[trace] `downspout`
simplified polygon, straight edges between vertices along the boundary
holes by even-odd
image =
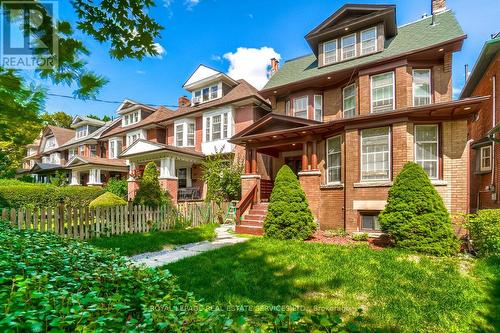
[[[497,141],[493,140],[492,145],[492,163],[491,184],[491,188],[493,189],[492,193],[495,197],[495,202],[498,202],[497,190],[495,185],[496,173],[495,163],[496,159],[495,160],[496,155],[495,152],[496,142]],[[493,121],[492,128],[495,128],[496,124],[497,124],[496,119],[496,75],[492,75],[492,119]]]

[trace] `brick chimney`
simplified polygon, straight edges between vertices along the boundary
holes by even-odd
[[[178,106],[179,108],[184,107],[189,107],[191,103],[190,99],[186,96],[182,96],[178,98]]]
[[[279,62],[276,58],[272,58],[271,61],[271,65],[270,76],[274,75],[279,69]]]
[[[446,10],[446,1],[444,0],[431,0],[432,2],[432,13],[433,15],[439,13],[440,13]]]

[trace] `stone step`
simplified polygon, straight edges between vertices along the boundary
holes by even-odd
[[[235,232],[241,234],[261,235],[263,235],[263,228],[260,226],[253,226],[241,225],[237,225],[235,228]]]
[[[264,220],[265,219],[265,215],[258,215],[248,214],[244,216],[244,220],[247,221],[258,221],[260,222]]]
[[[250,208],[249,214],[254,215],[260,215],[264,216],[267,215],[267,209],[259,208],[261,209],[252,208],[251,210]]]
[[[240,225],[245,226],[251,226],[262,227],[263,225],[262,221],[245,220],[241,220]]]

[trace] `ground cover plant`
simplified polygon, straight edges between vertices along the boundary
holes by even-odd
[[[244,310],[223,311],[201,303],[194,298],[192,293],[180,290],[170,273],[160,270],[142,268],[129,265],[124,258],[112,251],[97,249],[85,243],[50,234],[15,230],[0,221],[0,332],[198,332],[307,332],[315,330],[341,330],[345,332],[360,332],[357,320],[348,323],[341,320],[337,315],[324,313],[312,314],[275,310],[249,317]]]
[[[495,327],[500,327],[500,258],[494,257],[483,260],[426,256],[395,249],[373,250],[366,245],[358,243],[348,246],[254,238],[244,243],[208,252],[164,266],[176,276],[181,287],[192,292],[209,303],[222,306],[229,304],[238,305],[248,305],[256,309],[279,305],[297,305],[307,310],[332,309],[339,310],[347,319],[356,315],[356,309],[364,308],[364,321],[371,328],[377,328],[395,332],[495,332]]]
[[[263,224],[265,236],[278,239],[299,239],[304,240],[312,236],[316,229],[317,225],[309,208],[305,194],[297,178],[291,169],[286,164],[278,171],[270,198],[268,212]]]
[[[459,242],[453,231],[451,219],[441,197],[431,183],[423,168],[416,163],[408,162],[397,176],[389,192],[386,206],[379,216],[379,220],[382,230],[392,238],[396,247],[402,248],[434,255],[452,255],[457,253],[459,248]]]
[[[219,225],[215,224],[206,224],[196,228],[177,229],[166,231],[161,231],[141,233],[127,234],[103,238],[94,238],[89,241],[90,244],[100,248],[115,249],[121,254],[128,256],[142,253],[158,251],[165,249],[172,248],[179,245],[209,240],[212,240],[216,237],[215,228]]]

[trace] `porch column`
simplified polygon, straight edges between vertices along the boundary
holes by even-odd
[[[308,142],[304,142],[303,144],[302,151],[302,171],[307,171],[308,169],[308,152],[307,150]]]
[[[251,172],[251,149],[248,147],[246,147],[245,150],[245,168],[244,173],[246,174],[250,174]]]
[[[80,185],[80,172],[73,170],[71,172],[71,181],[70,185],[74,186],[79,185]]]
[[[254,147],[251,151],[251,173],[253,174],[257,174],[257,153],[255,148]]]
[[[317,141],[313,141],[312,144],[311,162],[311,168],[312,170],[316,170],[318,169],[317,156]]]
[[[163,190],[167,191],[170,196],[171,200],[173,204],[177,204],[178,194],[178,180],[175,176],[175,157],[165,157],[160,160],[160,180],[159,178],[160,185]]]
[[[102,185],[101,180],[101,176],[100,169],[96,168],[92,168],[94,169],[90,169],[89,174],[89,180],[88,185]]]

